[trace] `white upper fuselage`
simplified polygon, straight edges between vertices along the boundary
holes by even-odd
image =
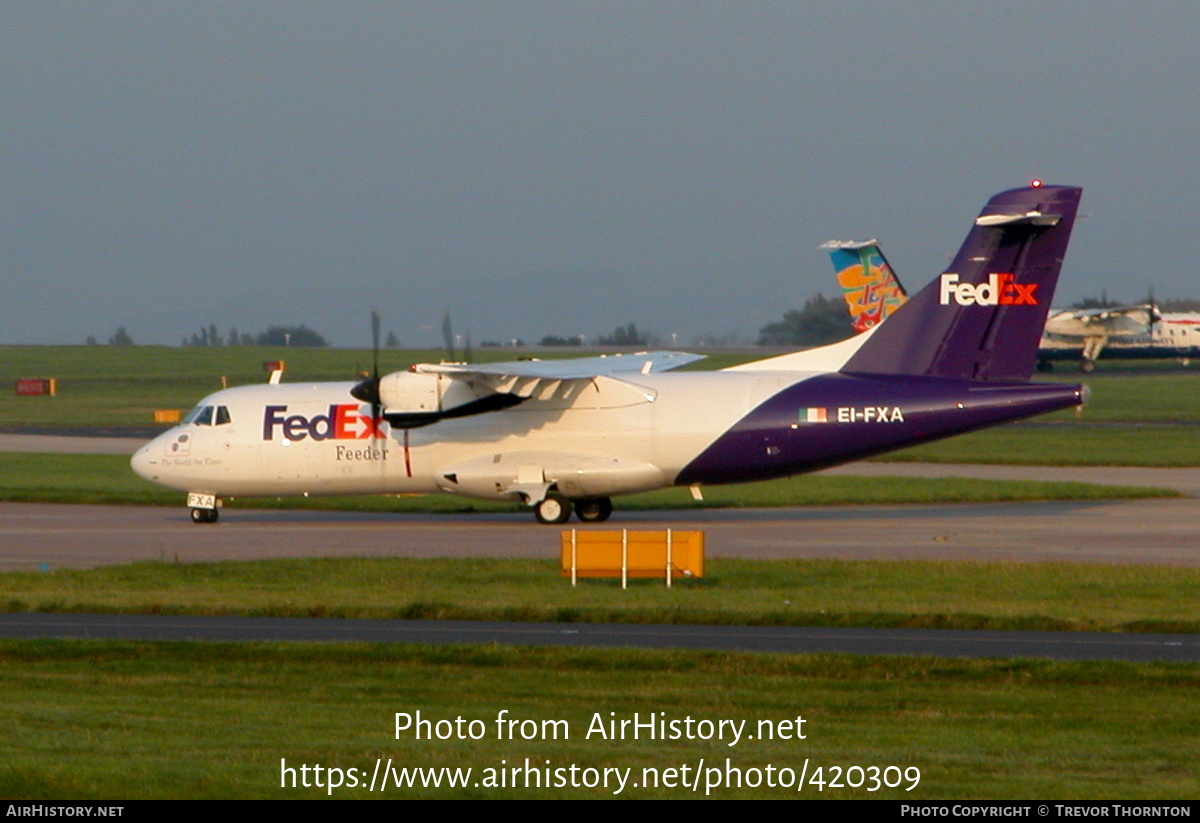
[[[512,408],[454,419],[408,430],[392,430],[385,421],[373,426],[371,407],[349,395],[354,383],[266,384],[227,389],[208,396],[199,405],[227,410],[228,422],[185,423],[162,434],[138,451],[131,462],[140,476],[167,487],[222,496],[454,492],[482,498],[510,499],[513,479],[551,483],[572,498],[609,496],[670,485],[683,467],[761,402],[809,375],[795,372],[729,371],[643,374],[617,380],[601,376],[566,397],[531,398]]]

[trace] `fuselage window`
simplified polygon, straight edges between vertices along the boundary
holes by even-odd
[[[216,409],[215,425],[221,425],[230,423],[231,419],[229,411],[226,406],[218,406]]]

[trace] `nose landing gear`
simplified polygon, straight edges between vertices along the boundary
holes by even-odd
[[[219,513],[217,509],[211,509],[191,508],[191,518],[194,523],[216,523],[219,517]]]
[[[194,523],[216,523],[219,516],[218,509],[220,501],[215,494],[199,493],[188,493],[187,505],[191,510],[191,518]]]

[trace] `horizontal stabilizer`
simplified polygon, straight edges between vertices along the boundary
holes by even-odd
[[[1031,211],[1023,214],[993,214],[980,216],[974,223],[978,226],[999,226],[1021,224],[1052,226],[1057,224],[1062,215],[1046,214],[1036,211]]]

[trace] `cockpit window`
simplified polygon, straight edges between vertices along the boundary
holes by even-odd
[[[194,423],[200,425],[209,425],[211,421],[212,406],[197,406],[189,412],[182,422],[184,424]],[[206,414],[207,412],[208,420],[205,422],[200,422],[200,418]]]
[[[227,406],[220,406],[202,405],[194,408],[184,419],[181,423],[202,426],[224,425],[231,422],[231,417]]]

